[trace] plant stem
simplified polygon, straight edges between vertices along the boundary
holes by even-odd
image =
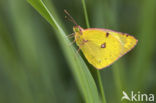
[[[105,98],[103,86],[100,73],[99,70],[96,70],[97,80],[98,78],[98,83],[100,91],[102,98],[102,103],[106,103],[106,99]],[[87,11],[85,1],[86,0],[82,0],[82,4],[83,6],[85,19],[87,27],[88,28],[90,28],[89,20],[88,19]]]
[[[99,70],[96,70],[98,82],[100,91],[102,98],[102,103],[106,103],[106,101],[104,91],[102,82],[100,72]]]
[[[87,28],[90,28],[90,26],[88,18],[87,11],[85,3],[85,0],[81,0],[82,2],[83,7],[84,11],[85,20],[86,22]]]

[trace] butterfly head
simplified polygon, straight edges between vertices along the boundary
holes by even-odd
[[[81,27],[77,25],[78,26],[74,26],[73,29],[74,33],[78,33],[82,34],[83,27],[82,29]]]

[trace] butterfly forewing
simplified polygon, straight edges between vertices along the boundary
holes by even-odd
[[[93,65],[95,68],[100,69],[104,68],[110,65],[119,58],[123,55],[129,51],[136,45],[137,41],[133,36],[123,33],[117,32],[107,29],[97,29],[92,28],[90,29],[83,29],[80,34],[80,32],[76,32],[76,37],[75,35],[77,45],[79,46],[89,63]]]
[[[132,36],[128,34],[124,33],[113,32],[109,32],[113,35],[117,38],[118,38],[118,39],[122,44],[124,49],[123,54],[127,53],[129,51],[137,44],[137,40]]]
[[[96,30],[88,29],[83,31],[83,38],[88,41],[83,45],[82,44],[81,49],[85,56],[89,62],[91,64],[98,69],[101,69],[106,67],[113,63],[113,62],[119,58],[122,54],[123,50],[122,46],[120,42],[117,38],[110,34],[109,36],[107,33],[100,30]]]

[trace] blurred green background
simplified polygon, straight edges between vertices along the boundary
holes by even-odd
[[[54,29],[49,24],[26,0],[0,0],[0,103],[86,103],[82,95],[75,77],[68,64],[59,42],[55,35]],[[90,26],[94,28],[105,28],[128,33],[135,36],[138,40],[137,46],[131,51],[111,66],[100,71],[105,93],[107,103],[120,103],[123,90],[130,94],[131,91],[150,94],[151,93],[156,95],[156,37],[155,33],[156,25],[156,0],[90,0],[86,0],[86,4],[87,8]],[[65,15],[63,11],[65,9],[69,11],[78,24],[84,28],[88,27],[86,25],[83,7],[81,0],[44,0],[49,9],[57,15],[60,24],[63,27],[67,34],[71,34],[73,24],[68,21],[64,18]],[[88,64],[88,63],[84,58],[96,82],[96,77],[94,68]],[[76,45],[73,46],[77,49]]]

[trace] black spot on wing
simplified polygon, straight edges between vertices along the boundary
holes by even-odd
[[[102,43],[104,44],[101,44],[101,48],[106,48],[106,43]]]
[[[121,34],[124,35],[127,37],[130,36],[128,34],[124,33]]]
[[[110,36],[109,35],[109,32],[106,32],[106,37]]]

